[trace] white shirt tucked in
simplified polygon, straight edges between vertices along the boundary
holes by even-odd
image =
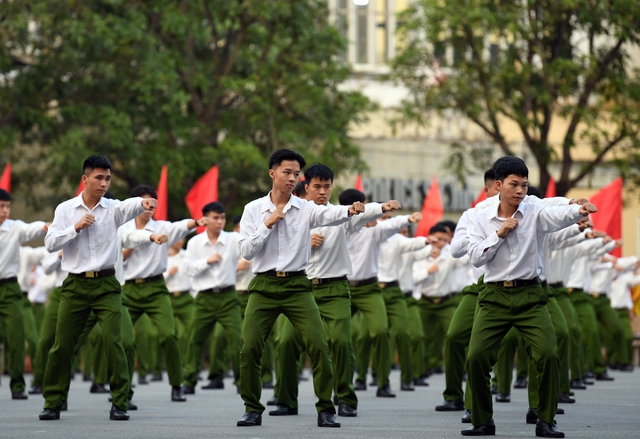
[[[397,233],[381,243],[380,244],[380,252],[378,264],[378,280],[381,282],[390,282],[399,280],[400,272],[400,266],[402,262],[401,255],[405,253],[412,252],[422,249],[427,245],[426,237],[409,238]]]
[[[630,289],[639,284],[640,284],[640,274],[637,274],[631,271],[620,274],[613,283],[610,296],[611,307],[615,309],[632,309],[634,305],[633,302]]]
[[[165,271],[164,276],[167,288],[169,292],[178,292],[189,291],[191,288],[191,281],[185,270],[184,265],[185,250],[181,249],[176,255],[168,256],[167,267],[167,271]],[[177,271],[171,275],[168,273],[175,267]]]
[[[206,231],[189,240],[184,258],[185,274],[191,278],[191,289],[197,292],[212,288],[219,288],[236,285],[236,269],[240,254],[239,245],[240,233],[220,231],[216,244],[212,244]],[[207,264],[207,259],[216,253],[221,255],[221,260],[212,264]]]
[[[20,270],[18,276],[18,281],[21,291],[28,292],[31,286],[30,283],[31,275],[34,265],[39,265],[46,253],[45,247],[36,247],[22,246],[19,248],[20,264]]]
[[[36,238],[44,234],[43,228],[45,223],[41,221],[34,222],[29,224],[19,220],[6,219],[0,226],[0,279],[10,278],[18,275],[20,268],[20,260],[19,253],[21,244]]]
[[[59,257],[58,252],[51,253],[47,252],[41,262],[44,272],[47,275],[55,273],[56,277],[54,285],[57,287],[61,287],[68,274],[69,273],[61,269],[61,263],[62,259]]]
[[[248,261],[241,256],[239,259],[239,263],[242,262],[248,262],[248,267],[246,270],[236,271],[236,291],[247,291],[249,285],[251,281],[255,276],[252,270],[253,261]]]

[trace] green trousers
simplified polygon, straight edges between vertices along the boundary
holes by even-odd
[[[187,292],[171,293],[170,299],[173,312],[174,324],[179,346],[181,362],[183,370],[186,366],[189,336],[192,324],[194,308],[194,298]]]
[[[229,350],[232,360],[236,385],[238,384],[240,373],[239,351],[240,347],[241,317],[238,295],[235,290],[219,294],[211,293],[199,293],[195,300],[194,317],[192,323],[192,328],[188,346],[188,359],[185,371],[185,385],[193,387],[197,384],[197,375],[200,369],[202,353],[207,339],[210,335],[216,322],[220,323],[224,329],[227,337]]]
[[[272,331],[266,341],[261,363],[262,373],[262,383],[272,383],[274,380],[274,347],[275,331]],[[244,320],[245,312],[249,296],[246,292],[238,295],[240,303],[242,319]]]
[[[46,308],[45,304],[43,303],[33,303],[32,306],[33,313],[34,315],[37,332],[38,336],[39,335],[41,326],[44,319],[44,315]]]
[[[48,303],[40,330],[39,337],[40,341],[36,355],[36,359],[34,369],[33,386],[42,386],[48,358],[48,353],[53,346],[55,341],[55,334],[57,323],[57,318],[61,292],[61,288],[57,287],[52,290],[49,295]]]
[[[35,363],[35,360],[38,348],[39,340],[38,331],[34,314],[31,302],[29,300],[27,295],[23,293],[22,297],[23,313],[24,334],[27,345],[27,351],[30,357],[32,364]]]
[[[518,338],[518,343],[516,351],[516,377],[519,379],[525,379],[528,377],[529,357],[524,343],[524,339],[519,335]]]
[[[11,379],[10,380],[11,392],[19,392],[25,390],[24,369],[25,345],[25,333],[23,313],[24,308],[22,300],[22,293],[17,282],[0,284],[0,318],[4,324],[5,332],[5,343],[6,349],[5,356],[8,357],[8,366]]]
[[[285,278],[277,278],[258,274],[249,285],[250,294],[245,313],[245,318],[242,330],[242,350],[240,356],[240,368],[241,378],[240,385],[241,395],[245,403],[246,411],[262,413],[265,407],[259,402],[262,388],[260,365],[265,342],[278,316],[283,313],[291,322],[303,341],[312,362],[314,388],[319,401],[315,404],[318,411],[329,411],[335,414],[335,408],[331,399],[333,383],[333,367],[322,321],[318,307],[312,293],[311,282],[304,276]]]
[[[569,358],[570,376],[572,380],[582,379],[584,375],[583,365],[580,360],[581,356],[581,350],[582,340],[581,329],[578,315],[566,288],[555,288],[556,299],[565,318],[569,334]]]
[[[625,308],[620,309],[615,309],[622,326],[623,332],[622,341],[620,344],[618,352],[613,354],[610,360],[610,364],[633,365],[633,333],[630,315],[630,310]]]
[[[498,352],[497,360],[494,366],[494,376],[498,389],[498,393],[505,395],[510,395],[512,381],[513,375],[514,359],[517,349],[520,336],[519,331],[513,326],[507,333],[501,342]],[[528,363],[527,358],[524,362]]]
[[[83,375],[92,375],[92,381],[97,384],[108,384],[108,377],[106,359],[102,330],[100,325],[94,323],[92,328],[88,335],[87,342],[81,341],[82,336],[78,340],[77,346],[81,346],[80,353],[83,358]],[[89,320],[91,323],[91,316]]]
[[[169,380],[171,386],[182,386],[182,372],[180,354],[174,325],[173,312],[170,300],[170,296],[163,279],[139,284],[133,283],[124,283],[123,292],[127,299],[126,305],[134,325],[143,314],[147,314],[158,333],[158,339],[162,347]],[[128,366],[133,369],[133,363]],[[151,346],[152,350],[156,346]]]
[[[160,373],[162,369],[157,367],[158,361],[162,362],[162,348],[159,343],[159,334],[149,316],[144,312],[138,319],[134,325],[134,331],[136,343],[136,354],[138,369],[138,375],[144,377],[150,374]]]
[[[602,344],[599,333],[596,314],[591,297],[582,290],[566,290],[570,292],[570,297],[578,316],[583,342],[580,353],[581,363],[583,366],[583,371],[589,370],[596,374],[602,373],[606,371],[606,367],[602,356],[601,349]]]
[[[425,370],[437,368],[443,366],[443,357],[444,341],[451,321],[458,305],[453,298],[447,298],[443,300],[439,298],[427,298],[423,296],[418,302],[418,304],[421,314],[424,331],[427,336],[426,347]]]
[[[422,325],[422,321],[417,300],[409,293],[405,295],[405,301],[407,305],[408,321],[408,325],[411,343],[411,362],[412,378],[418,378],[424,371],[424,366],[423,361],[424,355],[424,346],[425,334]]]
[[[558,401],[559,364],[555,334],[547,306],[547,294],[540,285],[527,287],[508,288],[485,284],[479,291],[478,304],[470,340],[467,367],[469,383],[472,390],[472,424],[477,426],[490,422],[493,417],[492,399],[489,385],[491,369],[496,362],[500,343],[509,330],[514,326],[520,331],[531,351],[531,355],[535,364],[535,371],[531,371],[530,375],[537,373],[540,379],[537,390],[539,397],[538,411],[540,419],[553,424]]]
[[[213,379],[218,377],[222,378],[229,367],[231,360],[228,348],[228,341],[224,328],[220,323],[216,322],[211,333],[209,345],[210,349],[209,356],[209,361],[210,365],[208,378]]]
[[[463,289],[463,296],[451,319],[445,339],[444,357],[445,377],[445,382],[446,386],[443,395],[445,400],[450,401],[460,401],[465,400],[465,408],[471,410],[471,400],[469,391],[467,391],[465,399],[463,392],[462,385],[466,360],[466,351],[469,345],[477,304],[478,292],[478,285],[474,284]],[[469,389],[468,380],[467,382],[467,389]]]
[[[624,330],[618,314],[611,306],[609,297],[605,295],[594,296],[591,299],[598,322],[599,335],[606,349],[607,359],[607,363],[612,364],[611,358],[616,358],[621,350],[624,342]]]
[[[70,275],[63,283],[56,330],[56,340],[49,354],[47,367],[44,378],[43,395],[45,399],[45,409],[53,409],[59,411],[67,398],[70,382],[72,365],[77,342],[86,325],[90,312],[93,311],[103,330],[110,380],[110,387],[114,405],[124,410],[128,410],[129,402],[130,384],[127,361],[121,340],[122,322],[122,302],[119,283],[115,276],[86,279]]]
[[[402,292],[399,287],[388,287],[383,289],[383,296],[389,321],[389,325],[391,332],[391,336],[395,341],[399,359],[401,372],[401,383],[411,383],[413,379],[412,362],[412,355],[411,339],[409,327],[409,320],[407,303]]]

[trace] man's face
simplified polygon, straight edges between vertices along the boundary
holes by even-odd
[[[485,189],[484,187],[485,193],[486,193],[488,198],[490,198],[498,194],[500,192],[499,191],[496,186],[496,180],[487,180],[485,183]]]
[[[85,191],[91,196],[97,198],[102,198],[109,188],[111,180],[111,174],[109,169],[96,168],[92,170],[88,170],[82,177],[82,180],[85,184]]]
[[[0,222],[4,222],[5,220],[9,218],[10,214],[11,206],[11,202],[9,201],[0,201]]]
[[[280,192],[291,193],[296,185],[300,175],[300,165],[298,161],[294,160],[283,160],[279,165],[269,170],[269,174],[273,181],[274,188]]]
[[[433,246],[439,249],[442,249],[449,241],[449,236],[447,233],[443,232],[436,232],[432,234],[429,236]]]
[[[305,184],[305,188],[307,192],[307,200],[313,201],[316,205],[325,205],[329,202],[332,192],[332,180],[321,180],[318,178],[312,178],[309,183]]]
[[[226,217],[225,213],[209,212],[206,216],[211,219],[210,223],[207,227],[208,231],[213,233],[218,234],[223,230],[226,223]]]
[[[498,181],[497,185],[500,192],[500,199],[509,205],[514,206],[518,206],[522,201],[527,193],[528,187],[528,178],[511,174],[504,179],[504,181]]]
[[[153,216],[154,212],[154,210],[146,210],[137,217],[139,218],[148,221]],[[149,194],[145,194],[141,196],[141,198],[146,199],[150,199],[153,197]]]

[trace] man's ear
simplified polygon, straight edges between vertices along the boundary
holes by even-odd
[[[269,169],[269,176],[273,179],[275,177],[275,173],[274,169]]]

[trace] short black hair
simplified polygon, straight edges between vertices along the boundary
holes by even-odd
[[[449,232],[446,226],[440,223],[438,223],[430,228],[429,233],[429,235],[439,232],[448,234]]]
[[[8,191],[4,190],[5,189],[0,189],[0,201],[5,201],[9,202],[11,201],[11,197]]]
[[[105,157],[96,155],[92,155],[85,160],[83,164],[83,174],[85,174],[87,170],[93,171],[95,169],[105,169],[112,170],[112,165]]]
[[[456,228],[457,224],[454,221],[450,220],[443,220],[438,223],[443,225],[451,231],[449,232],[454,232]]]
[[[299,197],[301,197],[305,196],[307,192],[305,188],[305,181],[299,181],[294,188],[293,193],[295,195]]]
[[[156,190],[151,186],[149,185],[141,184],[134,187],[134,188],[131,193],[132,198],[133,197],[140,197],[144,195],[149,195],[153,198],[157,199],[158,198]]]
[[[364,202],[366,198],[364,193],[356,189],[346,189],[340,193],[339,198],[339,203],[342,205],[351,205],[356,202]]]
[[[279,166],[283,161],[288,160],[297,161],[300,165],[301,169],[305,167],[306,163],[305,159],[299,154],[294,151],[287,149],[280,149],[272,154],[269,160],[269,169],[273,169],[275,165]]]
[[[532,196],[534,196],[538,198],[543,199],[544,197],[540,189],[534,186],[528,186],[527,191],[527,195]]]
[[[316,178],[322,181],[329,181],[333,182],[334,177],[334,173],[328,166],[321,164],[314,164],[304,171],[305,180],[309,182],[314,178]]]
[[[241,222],[242,214],[238,214],[240,215],[236,215],[233,219],[233,224],[236,225],[240,223]]]
[[[488,181],[492,180],[495,181],[496,179],[495,173],[493,169],[494,168],[492,168],[485,171],[484,176],[484,181],[485,185],[486,185]]]
[[[207,216],[208,213],[213,212],[220,214],[224,214],[225,212],[225,208],[223,204],[219,202],[215,201],[217,202],[212,202],[207,204],[202,208],[202,212],[203,216]]]
[[[528,169],[522,159],[514,156],[505,156],[500,158],[494,163],[493,168],[497,180],[504,182],[504,179],[510,175],[515,175],[519,177],[524,177],[528,178]]]

